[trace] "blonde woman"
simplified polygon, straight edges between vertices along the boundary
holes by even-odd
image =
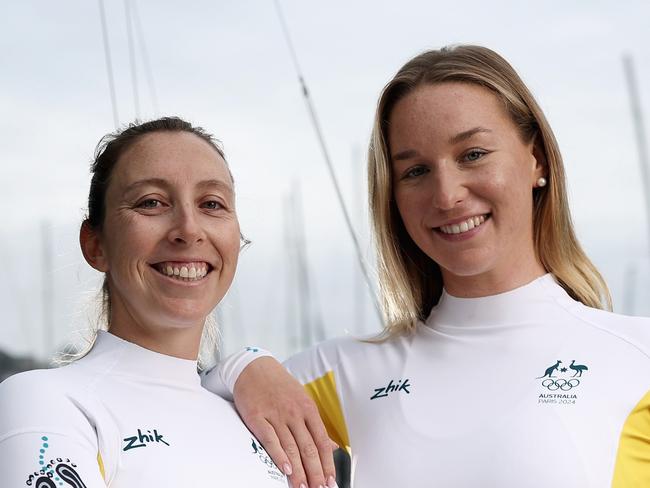
[[[512,67],[495,52],[479,46],[462,46],[426,52],[407,62],[386,86],[379,100],[369,153],[369,196],[379,261],[379,277],[387,325],[381,337],[363,341],[352,338],[333,339],[288,360],[286,366],[314,399],[332,438],[352,453],[354,486],[465,487],[562,487],[650,486],[650,320],[611,314],[608,287],[577,241],[569,213],[563,164],[558,145],[540,107]],[[233,391],[246,423],[264,434],[272,451],[293,444],[291,433],[297,420],[281,413],[300,401],[296,389],[266,358],[253,362],[240,376]],[[219,372],[231,386],[236,379],[226,364]],[[264,421],[274,426],[274,434],[259,427]]]

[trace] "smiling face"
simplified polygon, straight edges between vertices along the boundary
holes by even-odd
[[[446,82],[420,86],[397,102],[389,116],[388,140],[391,154],[394,196],[400,216],[409,235],[421,250],[440,266],[445,287],[450,294],[458,296],[477,296],[499,293],[526,283],[545,272],[535,254],[533,243],[532,208],[533,203],[532,192],[538,178],[545,175],[545,166],[533,142],[524,141],[498,97],[483,87],[466,83]]]
[[[101,231],[82,233],[82,246],[89,263],[107,275],[111,300],[110,331],[144,346],[138,336],[151,338],[167,331],[188,332],[197,348],[205,318],[226,293],[234,276],[239,250],[240,229],[236,216],[233,183],[224,160],[209,144],[192,133],[181,132],[155,132],[142,136],[122,154],[112,172],[105,199],[106,211]]]

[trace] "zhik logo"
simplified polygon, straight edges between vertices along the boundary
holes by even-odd
[[[408,378],[403,381],[399,380],[395,384],[392,379],[387,386],[379,388],[374,389],[375,393],[370,397],[371,400],[379,398],[386,397],[392,392],[398,392],[403,391],[410,395],[409,387],[411,387],[410,383]]]
[[[148,434],[144,434],[139,428],[136,433],[138,434],[131,437],[124,438],[123,441],[127,443],[123,450],[123,451],[127,451],[131,449],[143,447],[150,443],[162,443],[170,447],[170,444],[165,441],[162,434],[158,434],[156,429],[153,430],[153,434],[150,430],[147,430]]]

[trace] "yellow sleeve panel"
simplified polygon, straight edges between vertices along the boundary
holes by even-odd
[[[104,480],[106,480],[105,470],[103,460],[101,455],[98,451],[97,456],[97,461],[101,475]]]
[[[350,444],[349,437],[342,408],[338,397],[335,378],[333,372],[330,371],[323,376],[312,381],[304,385],[305,389],[315,402],[330,437],[334,441],[341,447],[350,452]]]
[[[612,485],[613,488],[646,487],[650,487],[650,392],[648,392],[635,407],[624,424],[619,443]]]

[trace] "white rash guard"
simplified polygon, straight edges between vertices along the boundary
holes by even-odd
[[[31,371],[8,378],[0,386],[0,486],[10,488],[29,487],[46,488],[95,488],[108,486],[112,488],[195,487],[287,487],[287,481],[257,441],[244,426],[231,404],[201,388],[196,362],[159,354],[118,338],[110,333],[101,332],[89,354],[71,365],[56,369]]]
[[[395,337],[382,343],[369,343],[348,337],[327,341],[288,360],[285,366],[301,381],[316,402],[332,439],[351,450],[354,487],[403,486],[411,488],[454,487],[522,488],[650,487],[650,320],[617,315],[587,307],[569,297],[549,274],[519,289],[490,297],[463,299],[444,294],[424,324],[419,324],[415,335]],[[224,378],[232,385],[237,378]]]

